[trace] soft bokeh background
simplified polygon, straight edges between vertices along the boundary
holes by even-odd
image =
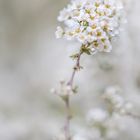
[[[71,53],[76,47],[77,44],[61,40],[56,40],[54,34],[57,24],[58,24],[57,19],[58,12],[68,3],[68,0],[0,0],[0,140],[51,140],[54,136],[58,134],[64,122],[64,111],[63,102],[56,96],[50,93],[50,89],[57,86],[57,85],[61,79],[68,79],[70,74],[73,63],[69,57]],[[108,54],[101,54],[89,57],[90,56],[83,56],[81,62],[84,68],[76,77],[75,83],[79,86],[79,94],[72,98],[72,111],[75,117],[72,122],[74,132],[83,131],[81,130],[85,123],[85,116],[88,110],[95,107],[100,106],[101,102],[99,96],[107,86],[116,85],[120,86],[123,90],[123,96],[128,100],[134,103],[134,111],[136,114],[140,114],[140,52],[140,24],[139,20],[140,6],[140,0],[123,0],[128,4],[126,4],[128,23],[125,27],[120,37],[116,42],[112,53]],[[140,121],[129,118],[121,119],[121,124],[124,128],[119,136],[118,140],[140,140]]]

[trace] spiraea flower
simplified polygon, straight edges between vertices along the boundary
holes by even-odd
[[[114,37],[118,35],[120,31],[120,26],[122,22],[123,8],[123,6],[120,0],[71,0],[70,4],[60,12],[60,16],[59,14],[58,20],[64,24],[64,26],[62,27],[57,27],[56,36],[58,38],[64,38],[68,40],[76,40],[90,49],[90,51],[99,51],[110,52],[112,48],[111,41]]]

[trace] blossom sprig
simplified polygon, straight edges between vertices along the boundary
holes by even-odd
[[[65,140],[72,140],[70,129],[71,112],[70,109],[70,95],[78,91],[76,87],[75,89],[73,85],[76,72],[82,68],[80,64],[81,54],[85,53],[89,55],[93,54],[97,52],[110,52],[112,49],[111,40],[118,35],[120,31],[120,27],[122,20],[122,16],[123,6],[120,0],[70,0],[70,4],[60,12],[60,14],[58,18],[59,21],[63,23],[63,27],[59,26],[57,27],[56,36],[58,38],[64,38],[68,40],[77,40],[81,45],[79,52],[74,54],[71,56],[76,62],[73,68],[73,71],[69,81],[67,82],[60,83],[60,90],[56,91],[54,89],[54,93],[58,94],[64,101],[65,102],[66,110],[66,122],[64,128],[64,136]]]
[[[60,82],[60,90],[55,90],[54,88],[53,93],[54,93],[60,96],[63,100],[65,104],[66,108],[66,122],[64,127],[65,139],[66,140],[72,140],[72,137],[70,131],[70,122],[72,118],[70,107],[70,97],[72,94],[77,93],[77,86],[73,86],[75,76],[76,72],[82,68],[80,64],[80,60],[81,56],[84,52],[87,52],[84,50],[88,50],[87,49],[85,45],[82,45],[82,46],[79,53],[75,55],[77,56],[73,59],[76,59],[76,62],[73,68],[73,71],[69,81],[67,82],[64,81]]]
[[[56,36],[58,38],[64,38],[68,40],[76,40],[82,44],[84,44],[89,50],[89,52],[97,52],[99,51],[110,52],[112,48],[111,41],[114,37],[118,35],[120,31],[120,26],[123,20],[123,6],[120,0],[71,0],[70,4],[60,12],[60,16],[59,14],[58,20],[64,24],[64,27],[59,26],[57,27]]]

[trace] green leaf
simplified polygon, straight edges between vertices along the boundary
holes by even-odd
[[[82,45],[81,50],[82,52],[87,54],[90,55],[91,55],[91,49],[87,47],[83,46]]]

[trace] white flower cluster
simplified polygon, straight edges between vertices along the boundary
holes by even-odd
[[[114,115],[112,116],[110,116],[109,112],[106,110],[98,108],[95,108],[88,112],[87,117],[87,121],[90,127],[91,126],[94,130],[95,132],[95,129],[98,133],[99,134],[95,136],[97,137],[93,139],[103,140],[101,139],[105,138],[107,138],[105,139],[112,137],[110,138],[114,137],[113,138],[117,135],[114,134],[117,133],[116,127],[117,129],[118,125],[117,127],[118,124],[115,119],[115,122],[114,119]],[[92,130],[91,133],[93,133]],[[113,135],[112,133],[113,131]],[[110,135],[111,133],[111,137]]]
[[[112,109],[112,111],[114,111],[121,114],[126,114],[132,111],[133,107],[133,105],[131,103],[126,101],[123,97],[119,95],[120,91],[120,89],[118,87],[114,86],[110,87],[108,87],[105,92],[104,97],[104,98],[109,104]]]
[[[91,110],[87,113],[87,122],[90,127],[91,128],[95,131],[96,129],[98,133],[99,133],[95,139],[101,140],[106,139],[117,139],[119,135],[120,132],[125,129],[127,130],[122,123],[123,115],[126,116],[137,117],[132,114],[133,105],[129,102],[127,102],[121,95],[120,97],[121,89],[117,86],[109,86],[105,91],[104,96],[103,94],[103,99],[105,99],[105,103],[106,103],[103,109],[101,108],[95,108]],[[91,130],[92,131],[88,134],[90,135],[91,132],[91,135],[93,131]]]
[[[103,124],[107,119],[108,117],[108,113],[104,110],[99,108],[95,108],[95,109],[90,110],[87,115],[87,120],[88,124],[92,126],[97,125]]]
[[[71,0],[70,4],[60,12],[60,14],[58,18],[59,21],[64,23],[65,27],[63,28],[59,26],[58,28],[57,26],[56,37],[59,38],[63,37],[69,40],[73,40],[73,39],[77,40],[82,44],[87,45],[92,51],[94,50],[95,52],[99,51],[110,52],[112,48],[111,43],[112,38],[118,35],[120,30],[120,25],[122,21],[123,7],[123,6],[120,0]]]

